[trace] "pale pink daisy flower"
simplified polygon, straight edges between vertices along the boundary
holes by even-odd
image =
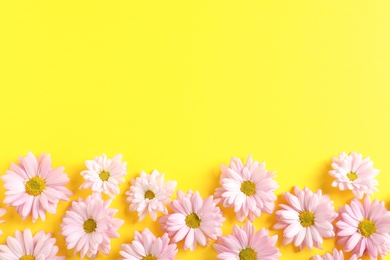
[[[0,245],[0,259],[7,260],[60,260],[65,259],[65,256],[56,256],[59,250],[58,246],[56,246],[56,239],[51,237],[51,233],[45,234],[45,231],[40,231],[33,236],[30,230],[27,229],[22,232],[18,231],[15,232],[15,237],[8,236],[6,240],[6,245]]]
[[[167,233],[166,233],[161,237],[156,238],[147,228],[141,233],[135,231],[135,235],[132,244],[122,244],[121,247],[120,255],[123,256],[122,260],[137,260],[135,259],[144,260],[173,260],[178,252],[176,244],[170,244],[170,240]]]
[[[174,212],[167,215],[164,215],[158,218],[164,232],[167,232],[173,243],[175,243],[184,240],[184,250],[190,249],[192,252],[196,247],[197,243],[204,247],[211,239],[215,240],[222,235],[221,225],[226,220],[222,217],[222,213],[213,200],[213,195],[203,200],[198,192],[194,193],[190,191],[186,194],[179,190],[177,193],[177,199],[171,202],[170,206],[173,211]]]
[[[52,170],[50,155],[43,153],[37,159],[30,151],[26,157],[19,157],[19,165],[11,163],[11,169],[7,170],[6,174],[2,176],[2,180],[5,182],[4,186],[7,191],[5,192],[6,196],[4,200],[5,204],[16,207],[16,211],[25,219],[31,214],[34,223],[39,217],[44,221],[46,217],[46,210],[52,214],[56,213],[57,204],[61,201],[69,201],[69,196],[72,196],[72,192],[65,187],[69,180],[68,176],[63,173],[65,167],[59,167]]]
[[[74,253],[80,252],[81,258],[88,257],[94,259],[99,252],[105,255],[109,254],[111,248],[110,243],[110,238],[119,238],[118,228],[125,222],[121,219],[113,218],[118,210],[109,208],[111,200],[107,200],[103,201],[98,195],[90,195],[85,201],[81,198],[77,201],[73,201],[70,209],[66,211],[65,215],[61,224],[62,234],[65,238],[67,247],[69,249],[74,248]]]
[[[294,246],[299,246],[301,250],[307,246],[311,250],[313,246],[322,249],[320,245],[323,243],[323,238],[329,238],[335,235],[332,221],[338,216],[333,206],[333,203],[327,195],[322,195],[322,191],[318,190],[315,194],[306,187],[302,191],[295,185],[294,190],[295,195],[288,192],[283,193],[288,205],[280,204],[281,210],[276,211],[276,216],[277,222],[274,226],[275,229],[284,229],[284,233],[283,244],[288,244],[294,242]]]
[[[332,157],[332,170],[328,173],[335,178],[332,184],[333,187],[337,187],[341,190],[352,190],[355,196],[361,199],[364,194],[371,195],[379,190],[374,186],[378,185],[378,181],[374,178],[379,172],[379,170],[373,168],[373,163],[369,157],[363,158],[361,154],[357,154],[356,152],[353,152],[349,155],[343,152],[337,157]]]
[[[85,181],[80,187],[80,189],[86,189],[91,188],[94,194],[98,194],[102,193],[108,194],[112,199],[121,192],[118,185],[125,181],[123,177],[126,175],[126,162],[122,162],[122,155],[120,154],[116,155],[110,159],[104,154],[101,156],[95,156],[94,160],[86,160],[85,163],[88,169],[81,172],[81,175],[84,177]]]
[[[217,188],[215,193],[216,201],[222,203],[224,207],[233,207],[238,221],[241,222],[247,217],[251,221],[253,221],[255,217],[260,217],[261,212],[268,213],[272,213],[274,209],[274,202],[277,198],[273,192],[280,186],[272,179],[275,173],[266,171],[264,162],[260,164],[256,161],[252,161],[251,155],[249,155],[245,165],[243,165],[240,159],[232,157],[229,167],[225,165],[221,165],[221,169],[222,173],[220,177],[220,183],[222,187]]]
[[[249,221],[242,227],[234,225],[232,234],[218,238],[217,242],[214,245],[214,249],[218,252],[217,258],[222,260],[229,259],[242,259],[248,260],[265,259],[269,260],[278,259],[281,255],[278,248],[275,246],[278,237],[277,235],[270,237],[269,235],[269,231],[263,228],[255,233],[255,228]]]
[[[316,255],[311,258],[311,260],[344,260],[344,253],[342,250],[338,251],[337,249],[333,249],[333,254],[327,253],[321,256],[320,255]],[[358,260],[357,256],[356,255],[352,255],[349,259],[350,260]]]
[[[147,174],[141,170],[141,176],[131,180],[132,185],[129,191],[126,192],[127,197],[126,201],[130,203],[129,210],[132,212],[137,211],[138,213],[139,221],[142,221],[149,212],[154,222],[157,217],[157,212],[161,212],[164,214],[168,213],[167,209],[165,205],[166,204],[171,202],[171,197],[177,184],[177,181],[170,181],[164,182],[164,174],[160,174],[156,169],[151,174]]]
[[[378,255],[385,256],[390,252],[390,247],[388,243],[390,240],[390,212],[385,207],[384,202],[380,202],[377,200],[370,202],[369,196],[365,195],[363,204],[356,198],[352,199],[351,204],[339,208],[339,217],[336,226],[338,227],[337,231],[338,241],[339,244],[344,245],[344,251],[351,252],[359,257],[363,255],[367,255],[372,259],[377,259]]]

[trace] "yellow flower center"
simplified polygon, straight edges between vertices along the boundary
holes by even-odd
[[[313,213],[309,211],[301,211],[299,214],[299,218],[300,222],[303,227],[308,227],[313,225],[315,221],[315,218],[314,213]]]
[[[241,250],[239,254],[239,259],[242,260],[256,260],[257,258],[257,253],[251,248],[247,248],[242,250]]]
[[[186,225],[191,228],[198,228],[200,226],[201,220],[197,214],[196,213],[192,213],[186,216]]]
[[[21,259],[18,260],[35,260],[35,257],[31,255],[25,255],[19,258]]]
[[[26,193],[30,194],[28,195],[36,196],[40,195],[42,193],[46,186],[46,181],[41,178],[37,176],[34,176],[26,182],[25,187]]]
[[[254,195],[256,190],[256,186],[255,183],[252,182],[247,180],[248,181],[244,181],[241,185],[241,189],[240,187],[241,192],[243,192],[246,196],[250,196]]]
[[[154,198],[155,198],[155,193],[153,191],[149,190],[148,189],[145,193],[144,197],[146,198],[144,199],[149,199],[150,200]]]
[[[367,237],[371,236],[372,234],[376,232],[376,227],[374,222],[368,219],[364,219],[358,223],[358,229],[362,236]]]
[[[353,181],[357,179],[358,178],[357,174],[353,172],[349,172],[347,175],[347,176],[351,182],[352,181]]]
[[[97,226],[97,224],[95,220],[90,218],[91,219],[88,219],[84,222],[83,227],[86,233],[91,233],[95,231]]]
[[[150,254],[149,254],[145,256],[141,259],[144,260],[157,260],[157,257],[154,256]]]
[[[102,171],[99,175],[100,179],[103,181],[107,181],[109,179],[110,175],[110,173],[106,171]]]

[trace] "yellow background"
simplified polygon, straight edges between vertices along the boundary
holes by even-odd
[[[204,197],[211,195],[219,185],[220,163],[228,164],[232,155],[244,159],[251,153],[256,161],[266,161],[268,170],[275,170],[280,188],[276,191],[278,202],[282,201],[281,193],[297,185],[301,188],[307,186],[314,191],[320,188],[334,200],[337,207],[349,202],[353,194],[349,191],[342,192],[330,186],[332,179],[328,174],[332,157],[342,152],[356,151],[372,158],[375,167],[382,170],[378,178],[380,192],[374,195],[389,207],[390,197],[389,183],[390,89],[390,2],[385,0],[311,1],[231,1],[225,0],[167,1],[0,1],[0,125],[0,171],[3,175],[13,162],[30,151],[38,155],[43,151],[51,154],[54,167],[64,166],[71,179],[68,187],[76,193],[71,199],[87,196],[90,192],[77,190],[83,181],[80,172],[85,169],[84,161],[105,152],[109,157],[121,152],[128,163],[127,181],[120,186],[121,192],[111,206],[120,210],[116,216],[126,221],[119,231],[122,237],[112,240],[111,256],[99,255],[98,259],[115,259],[119,257],[120,244],[132,242],[133,231],[148,227],[157,235],[161,235],[159,224],[151,222],[150,217],[139,223],[136,213],[129,212],[124,193],[130,186],[129,181],[142,171],[151,172],[154,168],[165,173],[167,180],[177,180],[180,190],[199,190]],[[47,214],[46,223],[39,220],[33,225],[30,218],[23,222],[12,206],[7,209],[6,224],[0,225],[5,234],[0,237],[0,244],[17,229],[30,228],[35,232],[41,229],[54,233],[62,255],[72,260],[73,250],[66,250],[59,226],[69,203],[60,201],[57,215]],[[281,232],[271,230],[271,234],[278,234],[282,259],[307,259],[317,253],[324,253],[334,247],[335,239],[326,239],[323,250],[304,250],[300,252],[291,245],[281,246]],[[181,243],[179,256],[182,260],[197,259],[215,259],[216,254],[211,245],[184,252]],[[264,214],[254,222],[257,228],[271,228],[275,222],[274,215]],[[222,229],[228,235],[236,221],[231,209],[223,209],[227,220]],[[0,194],[5,194],[1,180]]]

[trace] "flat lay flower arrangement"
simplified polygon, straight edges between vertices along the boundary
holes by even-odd
[[[182,191],[175,180],[166,181],[163,174],[156,170],[150,173],[140,172],[139,176],[131,180],[130,190],[121,191],[118,185],[125,182],[127,167],[120,154],[110,158],[103,154],[85,162],[86,169],[80,173],[85,182],[79,188],[92,191],[88,197],[70,201],[73,192],[66,187],[69,181],[63,167],[53,168],[49,154],[42,154],[37,157],[31,153],[19,158],[18,164],[13,163],[2,177],[5,190],[4,204],[15,208],[25,221],[31,221],[33,225],[38,219],[45,220],[47,214],[56,214],[57,203],[70,203],[60,225],[67,249],[84,258],[96,259],[99,254],[109,255],[111,250],[111,240],[119,237],[118,229],[124,224],[124,220],[115,217],[118,210],[110,206],[113,198],[124,192],[130,212],[136,213],[140,222],[149,215],[152,220],[158,222],[164,234],[158,237],[146,227],[141,231],[135,231],[132,243],[121,245],[121,259],[161,260],[176,259],[179,250],[195,251],[198,246],[212,246],[220,259],[252,260],[257,259],[277,259],[282,256],[277,246],[278,239],[282,240],[283,245],[293,244],[298,250],[320,248],[325,239],[335,239],[342,250],[335,249],[322,255],[313,255],[312,259],[344,259],[344,252],[348,252],[354,260],[366,255],[371,259],[379,259],[390,253],[390,213],[385,207],[384,202],[369,198],[374,192],[378,192],[376,176],[379,172],[369,158],[353,152],[349,154],[342,153],[337,157],[333,157],[328,178],[333,178],[332,186],[344,192],[352,191],[355,197],[347,204],[336,210],[331,198],[320,190],[313,191],[308,187],[293,187],[293,192],[283,192],[285,203],[276,204],[275,190],[279,188],[274,172],[267,171],[265,163],[259,163],[249,156],[244,164],[241,159],[232,157],[229,165],[222,165],[219,185],[214,194],[201,194],[197,191]],[[0,245],[0,259],[11,260],[35,260],[66,259],[58,254],[59,248],[51,234],[40,231],[34,234],[28,229],[15,231],[14,236],[9,236],[4,244]],[[268,229],[256,229],[252,222],[263,213],[270,214],[275,212],[276,217],[272,229],[283,231],[283,237],[271,236]],[[233,208],[237,222],[229,234],[223,236],[224,212],[225,208]],[[7,211],[1,207],[0,216],[5,215]],[[103,194],[111,198],[105,200]]]

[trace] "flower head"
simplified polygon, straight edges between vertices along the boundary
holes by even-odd
[[[33,236],[30,230],[26,228],[26,230],[22,232],[18,231],[15,232],[15,237],[8,237],[6,241],[6,245],[0,245],[0,259],[11,260],[61,260],[66,258],[63,256],[56,256],[59,249],[56,245],[56,239],[51,237],[50,233],[46,234],[42,231],[40,231]]]
[[[283,243],[286,244],[293,242],[295,246],[300,246],[301,250],[307,246],[311,250],[313,246],[321,249],[320,245],[322,244],[324,238],[329,238],[334,236],[334,229],[332,223],[332,221],[338,216],[333,206],[333,201],[331,201],[327,195],[322,195],[322,191],[318,190],[315,194],[306,187],[302,191],[297,187],[295,186],[294,191],[295,195],[285,192],[284,195],[288,205],[282,204],[280,205],[282,209],[276,212],[277,223],[273,227],[277,229],[284,229],[284,233]]]
[[[217,258],[222,260],[229,259],[251,260],[262,259],[269,259],[267,260],[278,259],[281,255],[278,249],[275,245],[277,241],[277,235],[270,237],[269,235],[269,231],[265,229],[261,229],[255,233],[255,229],[251,222],[247,222],[244,227],[238,227],[236,224],[233,228],[233,234],[232,234],[218,238],[217,242],[214,245],[214,249],[218,252]]]
[[[261,212],[272,213],[276,197],[273,192],[279,187],[276,182],[271,178],[275,177],[273,172],[267,172],[265,168],[265,163],[260,164],[256,161],[252,161],[251,155],[249,155],[245,165],[243,165],[240,159],[232,157],[229,167],[225,165],[221,165],[222,173],[220,177],[220,183],[222,187],[216,189],[215,196],[217,198],[217,202],[221,201],[224,207],[234,207],[234,211],[236,214],[238,221],[242,222],[247,216],[250,221],[253,221],[255,217],[260,217]]]
[[[215,193],[216,201],[222,203],[224,207],[234,207],[234,212],[236,212],[237,220],[241,222],[247,217],[251,221],[253,221],[255,217],[260,217],[261,212],[270,213],[274,210],[276,197],[273,192],[280,186],[273,180],[274,174],[273,172],[267,172],[265,168],[265,163],[260,164],[256,161],[253,162],[250,154],[244,166],[240,159],[232,157],[229,167],[225,165],[221,165],[222,175],[221,173],[220,182],[222,187],[216,189]]]
[[[60,200],[69,201],[69,197],[73,193],[64,186],[69,182],[68,176],[63,173],[64,169],[63,167],[52,169],[50,155],[43,153],[37,159],[31,152],[25,157],[19,157],[19,165],[12,163],[11,167],[1,179],[5,182],[6,196],[3,202],[10,206],[15,206],[18,213],[25,219],[31,214],[34,223],[39,217],[44,221],[46,216],[46,210],[52,214],[56,213],[57,204]]]
[[[339,217],[336,226],[338,227],[337,231],[338,243],[344,245],[344,251],[351,252],[359,257],[363,255],[368,255],[372,259],[376,259],[379,255],[383,256],[388,254],[390,251],[390,245],[388,244],[390,240],[390,212],[385,208],[384,203],[377,200],[375,200],[370,203],[369,197],[365,195],[363,204],[356,198],[352,199],[351,204],[339,208]]]
[[[315,256],[310,259],[312,260],[344,260],[344,254],[342,250],[338,251],[336,250],[338,249],[333,249],[333,254],[327,253],[321,256],[319,255],[315,255]],[[352,255],[350,259],[348,260],[357,260],[357,259],[356,255]]]
[[[328,173],[335,178],[332,184],[333,187],[337,187],[341,190],[352,190],[355,196],[361,199],[364,194],[372,195],[374,191],[375,192],[379,190],[374,187],[379,183],[374,177],[379,173],[379,170],[373,168],[373,163],[368,156],[363,159],[361,154],[357,154],[356,152],[352,152],[349,156],[345,153],[340,154],[339,157],[332,157],[332,170]]]
[[[104,154],[101,156],[97,156],[92,160],[87,160],[85,163],[88,169],[81,172],[81,175],[84,177],[85,181],[80,187],[80,189],[86,189],[91,188],[94,194],[98,194],[103,193],[107,194],[112,198],[119,194],[120,190],[118,185],[125,181],[123,177],[126,175],[126,162],[122,162],[122,155],[120,154],[116,155],[110,159]]]
[[[210,239],[215,239],[222,235],[221,225],[226,220],[222,217],[222,213],[213,200],[213,195],[203,200],[198,192],[194,193],[190,191],[186,194],[179,190],[177,193],[177,200],[175,200],[170,203],[173,213],[160,217],[159,220],[163,230],[168,233],[173,243],[175,243],[184,240],[184,248],[186,251],[189,247],[192,252],[198,243],[202,246],[206,245]]]
[[[118,210],[109,208],[111,200],[104,201],[97,195],[87,196],[87,198],[84,202],[80,197],[78,201],[73,201],[69,210],[67,210],[65,215],[61,224],[62,234],[65,238],[68,249],[74,248],[75,253],[80,252],[81,259],[86,255],[90,258],[95,258],[99,252],[106,255],[110,253],[110,238],[115,238],[119,237],[118,228],[125,222],[121,219],[113,218],[117,211]]]
[[[132,244],[122,244],[121,246],[122,250],[120,252],[121,256],[123,256],[122,260],[132,260],[136,259],[155,260],[173,260],[177,253],[178,252],[176,244],[169,244],[170,240],[166,232],[160,239],[160,237],[156,238],[147,228],[141,233],[135,231],[135,235]]]
[[[140,176],[135,179],[131,180],[132,185],[129,191],[125,192],[128,197],[126,201],[131,204],[129,208],[131,212],[138,211],[138,216],[140,221],[144,219],[149,212],[154,222],[157,217],[157,212],[161,212],[167,214],[168,212],[165,204],[171,202],[171,197],[177,184],[176,181],[170,181],[164,182],[164,174],[160,174],[156,169],[151,174],[147,174],[142,171]]]

